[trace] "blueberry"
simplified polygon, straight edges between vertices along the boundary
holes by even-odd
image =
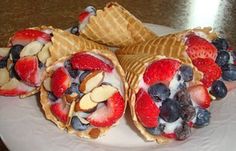
[[[149,87],[148,92],[150,95],[154,100],[154,101],[159,102],[160,100],[164,100],[168,98],[170,95],[170,90],[166,85],[161,83],[156,83],[158,84],[155,84]]]
[[[13,46],[12,46],[10,50],[11,55],[13,60],[13,63],[17,63],[15,62],[20,58],[20,54],[21,50],[25,47],[24,46],[17,44]]]
[[[184,121],[188,121],[192,120],[195,116],[196,115],[195,108],[191,105],[186,105],[181,107],[180,116]]]
[[[226,51],[220,51],[220,53],[219,51],[215,62],[220,66],[223,66],[227,64],[230,58],[230,56],[228,52]]]
[[[82,83],[82,82],[87,75],[90,74],[91,71],[85,71],[80,75],[79,80],[79,82]]]
[[[82,131],[86,130],[89,126],[89,124],[83,124],[77,116],[73,116],[71,120],[71,126],[76,130]]]
[[[164,124],[160,124],[156,127],[152,128],[145,128],[147,132],[153,135],[156,135],[157,136],[162,134],[164,130],[165,126]]]
[[[5,68],[7,66],[7,62],[8,56],[7,57],[3,57],[0,61],[0,68]]]
[[[40,68],[44,67],[44,65],[39,59],[38,61],[38,67]]]
[[[224,83],[225,82],[219,81],[221,80],[218,80],[214,81],[211,88],[210,93],[218,99],[224,98],[227,94],[227,89]]]
[[[232,55],[233,61],[236,61],[236,51],[234,50],[235,51],[231,51],[230,53],[231,57]]]
[[[235,81],[236,79],[236,65],[234,64],[228,64],[222,67],[222,78],[227,81]]]
[[[181,107],[186,106],[192,105],[192,103],[190,95],[187,90],[188,89],[183,89],[179,91],[175,94],[174,99],[178,102]]]
[[[73,34],[78,34],[79,33],[79,29],[78,25],[73,26],[70,30],[70,33]]]
[[[16,78],[17,80],[21,80],[21,79],[15,70],[14,65],[10,68],[9,72],[10,78]]]
[[[177,91],[181,90],[186,89],[187,86],[185,82],[181,82],[178,84]]]
[[[75,92],[76,93],[80,93],[79,90],[79,84],[77,83],[72,83],[70,87],[65,91],[65,94],[71,94]]]
[[[58,99],[57,98],[52,92],[48,92],[48,98],[53,102],[54,102]]]
[[[160,108],[160,116],[164,121],[172,123],[173,122],[177,120],[180,116],[180,106],[177,101],[173,100],[168,98],[169,99],[167,99],[163,102],[161,107]]]
[[[176,136],[176,139],[179,140],[184,140],[190,136],[191,134],[191,129],[188,124],[184,122],[181,126],[176,128],[174,132],[175,132]]]
[[[76,69],[73,69],[71,64],[70,61],[71,60],[67,60],[66,62],[65,60],[64,66],[67,70],[72,78],[76,78],[78,75],[79,77],[80,71]]]
[[[196,121],[193,126],[197,128],[200,128],[208,125],[210,121],[210,112],[207,110],[202,108],[198,108],[198,111],[196,117]]]
[[[185,82],[191,81],[193,78],[193,70],[191,66],[186,65],[182,65],[179,70],[180,70],[181,74],[182,77]]]
[[[218,36],[218,38],[212,41],[212,44],[216,47],[218,51],[227,50],[229,46],[228,45],[228,41],[227,43],[226,39],[220,38]]]

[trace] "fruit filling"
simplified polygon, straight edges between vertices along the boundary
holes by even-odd
[[[3,78],[0,79],[0,95],[9,96],[14,96],[26,94],[34,90],[40,86],[42,82],[42,74],[45,69],[45,63],[49,55],[49,47],[51,44],[51,36],[49,32],[48,34],[49,29],[40,31],[35,29],[25,29],[16,32],[10,39],[8,48],[1,48],[0,53],[0,73]]]
[[[89,20],[89,19],[91,16],[95,16],[96,14],[96,8],[92,6],[87,6],[89,7],[86,7],[84,11],[80,13],[78,17],[79,25],[79,31],[80,31],[88,24]]]
[[[136,95],[135,110],[136,115],[139,121],[144,128],[150,135],[157,136],[162,136],[179,140],[183,140],[189,137],[191,133],[191,127],[199,128],[205,126],[209,124],[210,116],[210,112],[207,110],[210,106],[211,99],[207,89],[201,84],[189,85],[193,80],[194,75],[193,68],[188,65],[182,64],[178,61],[173,59],[159,59],[161,60],[155,61],[148,65],[143,75],[143,79],[140,81],[139,88],[140,88]]]
[[[54,65],[53,70],[49,72],[50,75],[46,78],[43,85],[46,90],[48,94],[48,102],[50,106],[51,113],[61,122],[68,125],[76,131],[83,131],[90,130],[95,127],[98,128],[105,127],[109,127],[116,123],[121,116],[123,115],[125,106],[124,95],[124,88],[120,77],[113,64],[107,59],[97,54],[88,52],[79,52],[66,59],[63,63],[59,62]]]

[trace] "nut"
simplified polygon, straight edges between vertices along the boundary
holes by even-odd
[[[112,96],[116,91],[117,93],[117,89],[110,85],[102,85],[102,86],[95,88],[91,93],[91,100],[97,103],[102,102],[106,100]]]
[[[42,49],[43,45],[43,44],[38,41],[34,41],[30,43],[24,47],[20,54],[20,57],[28,56],[32,56],[36,54]]]
[[[66,94],[63,96],[65,101],[70,104],[70,102],[71,104],[74,100],[75,102],[78,96],[78,94],[76,93],[72,93],[70,94]]]
[[[0,86],[1,86],[8,82],[10,79],[8,70],[5,68],[1,68],[0,71]]]
[[[0,56],[5,57],[9,54],[10,48],[0,48]]]
[[[102,81],[104,77],[104,72],[100,71],[95,71],[86,76],[80,85],[80,91],[84,93],[88,93],[89,92],[95,88],[100,84],[101,84]]]
[[[51,78],[49,77],[45,79],[43,83],[44,88],[48,91],[51,91]]]
[[[97,103],[92,101],[90,95],[91,97],[91,93],[88,93],[86,94],[82,97],[78,103],[79,103],[79,106],[80,110],[87,111],[89,111],[93,109],[97,106]]]
[[[94,139],[98,138],[98,136],[99,136],[101,131],[97,128],[92,128],[89,133],[89,136]]]
[[[39,61],[40,60],[42,63],[46,63],[46,60],[50,57],[49,48],[52,44],[51,42],[48,42],[42,49],[38,54]]]
[[[79,120],[80,118],[81,123],[85,124],[89,124],[89,120],[88,122],[87,120],[83,118],[78,116]]]

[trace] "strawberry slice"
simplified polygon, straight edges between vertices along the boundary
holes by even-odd
[[[69,107],[64,103],[60,100],[59,102],[55,103],[50,106],[50,109],[54,116],[56,116],[58,120],[59,120],[64,123],[67,123],[69,110]]]
[[[68,72],[64,67],[61,67],[59,68],[55,71],[54,72],[52,75],[51,82],[51,88],[54,95],[58,97],[61,97],[66,90],[70,87],[71,80]]]
[[[206,87],[210,87],[214,81],[220,78],[222,73],[221,68],[214,62],[215,61],[209,58],[198,58],[194,60],[193,59],[193,63],[199,71],[201,71],[204,75],[203,74],[203,79],[201,79],[201,81]]]
[[[113,68],[109,65],[105,63],[101,60],[91,55],[84,53],[76,53],[71,59],[72,68],[74,69],[85,70],[102,70],[106,72],[111,72]]]
[[[147,67],[146,71],[145,71],[143,79],[146,84],[150,85],[154,84],[158,82],[161,82],[165,84],[169,84],[169,83],[172,79],[176,72],[179,68],[181,64],[179,63],[181,62],[171,59],[162,59],[157,61],[156,61]]]
[[[21,58],[16,62],[15,66],[15,70],[21,79],[22,80],[28,84],[32,86],[38,86],[40,82],[39,71],[38,64],[38,60],[36,56],[27,56],[22,58]]]
[[[50,35],[38,30],[30,29],[25,29],[18,31],[12,36],[10,40],[10,44],[13,46],[14,45],[19,44],[24,46],[33,41],[39,40],[45,42],[49,42],[51,40],[51,36]]]
[[[86,19],[89,15],[90,13],[86,11],[83,12],[82,11],[78,17],[78,19],[80,23],[84,21],[84,19]]]
[[[202,38],[196,35],[192,34],[190,35],[188,35],[187,38],[186,43],[188,47],[187,49],[187,53],[189,57],[193,60],[197,58],[210,58],[214,60],[216,59],[217,55],[217,51],[216,47],[205,39]]]
[[[138,118],[140,122],[145,127],[151,128],[154,127],[158,126],[158,119],[160,111],[158,107],[157,107],[152,99],[147,92],[142,89],[140,89],[136,95],[135,111]]]
[[[197,104],[203,108],[207,108],[209,107],[211,103],[211,99],[208,91],[205,86],[198,84],[200,85],[196,85],[188,88],[189,94],[190,92],[191,100],[193,101]]]
[[[174,133],[163,133],[162,136],[163,136],[170,139],[176,139],[176,134]]]
[[[106,105],[98,109],[90,115],[89,115],[87,119],[90,123],[92,125],[98,127],[105,127],[112,126],[123,114],[125,106],[125,102],[123,98],[120,94],[119,92],[116,92],[112,97],[108,99]]]

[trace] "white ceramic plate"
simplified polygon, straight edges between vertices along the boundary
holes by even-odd
[[[111,129],[105,136],[95,140],[82,139],[60,130],[50,121],[46,120],[40,108],[38,97],[34,96],[21,100],[16,97],[13,98],[9,97],[0,97],[0,136],[4,142],[11,151],[56,151],[54,150],[63,151],[121,151],[127,150],[132,151],[151,151],[155,150],[166,151],[220,151],[225,150],[233,151],[236,147],[235,139],[236,137],[236,94],[232,90],[226,98],[218,102],[213,102],[211,110],[212,116],[210,125],[204,128],[196,130],[193,130],[192,135],[190,138],[184,141],[174,141],[167,145],[159,145],[154,142],[145,142],[135,128],[130,118],[130,114],[127,112],[124,118],[121,120],[119,125]],[[170,28],[151,24],[147,24],[148,27],[159,34],[164,34],[174,32],[175,30]]]

